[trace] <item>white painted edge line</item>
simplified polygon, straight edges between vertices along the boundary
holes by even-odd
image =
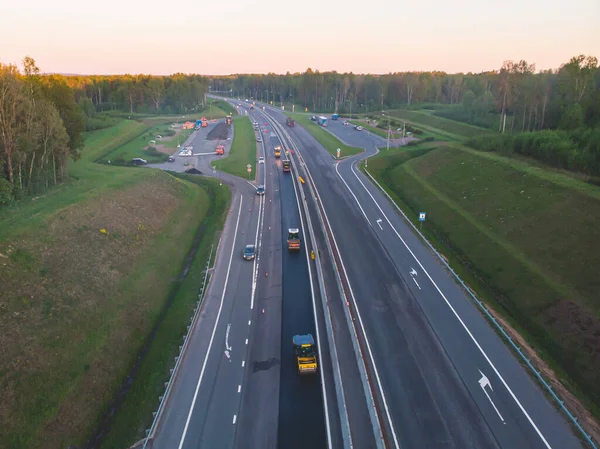
[[[232,246],[223,291],[217,316],[215,322],[207,351],[204,360],[194,395],[188,414],[185,425],[178,448],[182,449],[190,422],[201,384],[216,332],[221,314],[228,283],[233,255],[235,250],[235,246],[243,202],[243,196],[240,194],[240,205],[238,213]]]
[[[398,232],[371,193],[354,170],[354,163],[352,163],[351,170],[371,198],[390,226],[414,259],[419,265],[428,278],[462,326],[478,349],[500,380],[531,425],[547,448],[551,449],[550,445],[533,420],[529,415],[512,390],[504,379],[465,323],[427,271],[405,241]]]
[[[368,219],[366,214],[360,203],[354,193],[350,188],[339,172],[338,168],[339,164],[337,163],[336,162],[335,167],[336,172],[342,181],[346,186],[348,190],[354,198],[358,205],[363,215],[367,221],[367,222],[371,227],[372,225]]]
[[[232,424],[234,424],[235,426],[237,419],[237,415],[233,415],[233,417]]]

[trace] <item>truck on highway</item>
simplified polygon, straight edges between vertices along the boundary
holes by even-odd
[[[288,229],[288,236],[287,240],[288,250],[291,251],[299,251],[300,249],[301,243],[299,235],[299,229],[295,228],[292,228]]]
[[[288,127],[293,127],[295,126],[295,122],[291,117],[287,117],[286,119],[286,123]]]
[[[216,155],[224,155],[224,150],[225,150],[223,145],[218,145],[216,148]]]
[[[336,112],[335,114],[332,115],[332,120],[338,120],[339,116]]]
[[[286,160],[288,159],[284,160],[283,160],[282,164],[283,170],[283,172],[290,172],[290,160]]]
[[[202,120],[196,120],[195,127],[196,130],[200,129],[202,125]]]
[[[319,116],[318,118],[317,116],[317,123],[321,126],[326,127],[327,125],[327,118],[323,116]]]
[[[306,374],[317,373],[318,367],[315,340],[311,334],[307,334],[305,335],[297,335],[293,336],[293,346],[297,367],[298,374]]]
[[[276,158],[280,158],[281,154],[281,146],[276,146],[274,149],[274,154]]]
[[[225,122],[227,125],[231,125],[232,121],[232,117],[233,116],[230,115],[226,116]]]
[[[207,121],[206,117],[202,117],[201,120],[201,127],[207,127],[208,122]]]

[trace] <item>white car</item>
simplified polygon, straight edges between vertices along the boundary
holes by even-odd
[[[265,160],[265,158],[261,156],[260,158],[259,156],[258,163],[261,164],[261,163],[264,164]]]
[[[358,131],[362,131],[363,129],[363,127],[361,126],[357,126],[354,128]]]

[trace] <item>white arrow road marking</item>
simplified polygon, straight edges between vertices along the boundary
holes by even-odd
[[[478,381],[483,391],[486,396],[501,420],[505,424],[507,424],[489,395],[486,389],[489,385],[490,390],[493,391],[492,385],[491,384],[488,378],[479,370],[479,371],[482,376],[480,380]]]
[[[383,230],[382,226],[381,225],[382,219],[377,219],[376,221],[381,230]]]
[[[231,326],[230,322],[227,326],[226,333],[226,342],[225,340],[226,345],[226,349],[224,352],[227,358],[229,359],[230,357],[230,352],[232,349],[233,348],[229,346],[228,341],[229,334]]]
[[[421,290],[421,288],[418,283],[415,277],[416,276],[418,275],[417,271],[413,268],[411,266],[411,270],[410,273],[411,277],[419,289]]]

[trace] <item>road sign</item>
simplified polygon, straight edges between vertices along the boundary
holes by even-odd
[[[426,217],[426,213],[424,212],[420,212],[419,215],[419,221],[425,221]]]
[[[341,149],[339,147],[337,150],[337,157],[339,158],[341,153]]]

